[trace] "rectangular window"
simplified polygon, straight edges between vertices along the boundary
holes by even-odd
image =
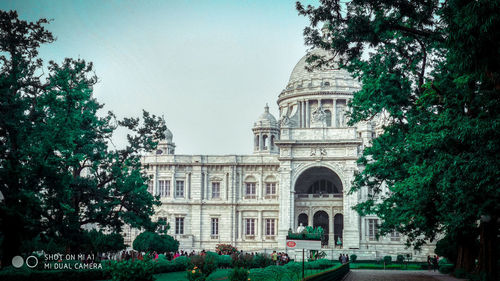
[[[217,218],[212,218],[211,221],[211,236],[218,236],[219,234],[219,219]]]
[[[255,198],[256,196],[256,183],[246,183],[245,196],[248,198]]]
[[[213,182],[212,185],[212,198],[220,198],[220,182]]]
[[[250,219],[245,219],[245,234],[248,236],[254,236],[255,234],[255,219],[253,218],[248,218]]]
[[[400,233],[396,231],[392,231],[394,232],[391,232],[391,237],[390,235],[391,241],[400,241]]]
[[[178,235],[183,235],[184,233],[184,218],[182,217],[179,217],[175,218],[175,234]]]
[[[266,195],[276,195],[276,183],[266,183]]]
[[[378,230],[378,219],[368,219],[368,229],[367,227],[368,234],[367,232],[368,239],[372,241],[377,240],[377,237],[376,237]]]
[[[275,219],[266,219],[265,222],[266,226],[265,235],[268,236],[275,236]]]
[[[169,197],[170,195],[170,181],[166,180],[159,180],[158,182],[158,186],[157,195],[159,195],[161,197]]]
[[[178,198],[184,198],[184,181],[176,181],[175,197]]]

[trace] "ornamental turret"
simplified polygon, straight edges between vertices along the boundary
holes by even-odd
[[[269,106],[266,104],[264,113],[260,115],[257,121],[255,122],[252,130],[254,134],[254,154],[278,154],[279,150],[275,143],[275,141],[279,139],[279,125],[276,119],[269,111]]]

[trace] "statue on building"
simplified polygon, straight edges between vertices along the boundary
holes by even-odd
[[[305,229],[305,228],[301,222],[297,229],[297,233],[302,233]]]

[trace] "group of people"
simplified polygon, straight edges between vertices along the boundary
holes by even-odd
[[[279,252],[278,254],[276,251],[273,251],[272,255],[271,253],[271,259],[275,265],[283,265],[287,264],[290,260],[290,258],[287,253]]]
[[[341,262],[343,264],[347,263],[348,261],[349,263],[349,255],[347,254],[340,254],[338,259],[340,263]]]

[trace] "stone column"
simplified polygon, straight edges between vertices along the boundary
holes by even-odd
[[[244,212],[240,211],[238,213],[238,236],[240,237],[237,237],[241,240],[243,237],[242,221],[243,213]]]
[[[158,165],[155,165],[155,173],[152,180],[153,180],[153,189],[152,187],[153,196],[156,196],[158,191],[157,192],[158,186]]]
[[[190,199],[191,199],[191,173],[188,173],[187,176],[186,181],[187,181],[186,185],[187,183],[187,198]]]
[[[258,215],[257,232],[257,240],[262,240],[263,236],[264,236],[263,225],[262,215],[262,211],[258,211]]]
[[[299,128],[302,128],[303,126],[303,120],[302,107],[302,103],[303,102],[299,101],[297,103],[297,110],[299,114]]]
[[[171,186],[171,197],[174,198],[175,198],[176,184],[175,171],[175,167],[173,166],[171,166],[172,175],[171,176],[171,183],[172,181]]]
[[[263,136],[261,132],[259,134],[259,151],[262,151],[264,146],[263,143]]]
[[[243,191],[244,186],[243,179],[243,170],[244,169],[240,168],[240,177],[239,188],[238,186],[239,190],[239,196],[238,200],[239,199],[243,198],[243,194],[244,190]]]
[[[309,117],[310,113],[309,104],[309,100],[306,100],[306,106],[305,110],[306,114],[305,112],[306,118],[306,126],[304,127],[310,127],[310,115]]]
[[[333,112],[332,116],[333,120],[332,119],[333,124],[332,122],[333,127],[337,127],[337,99],[333,99]]]

